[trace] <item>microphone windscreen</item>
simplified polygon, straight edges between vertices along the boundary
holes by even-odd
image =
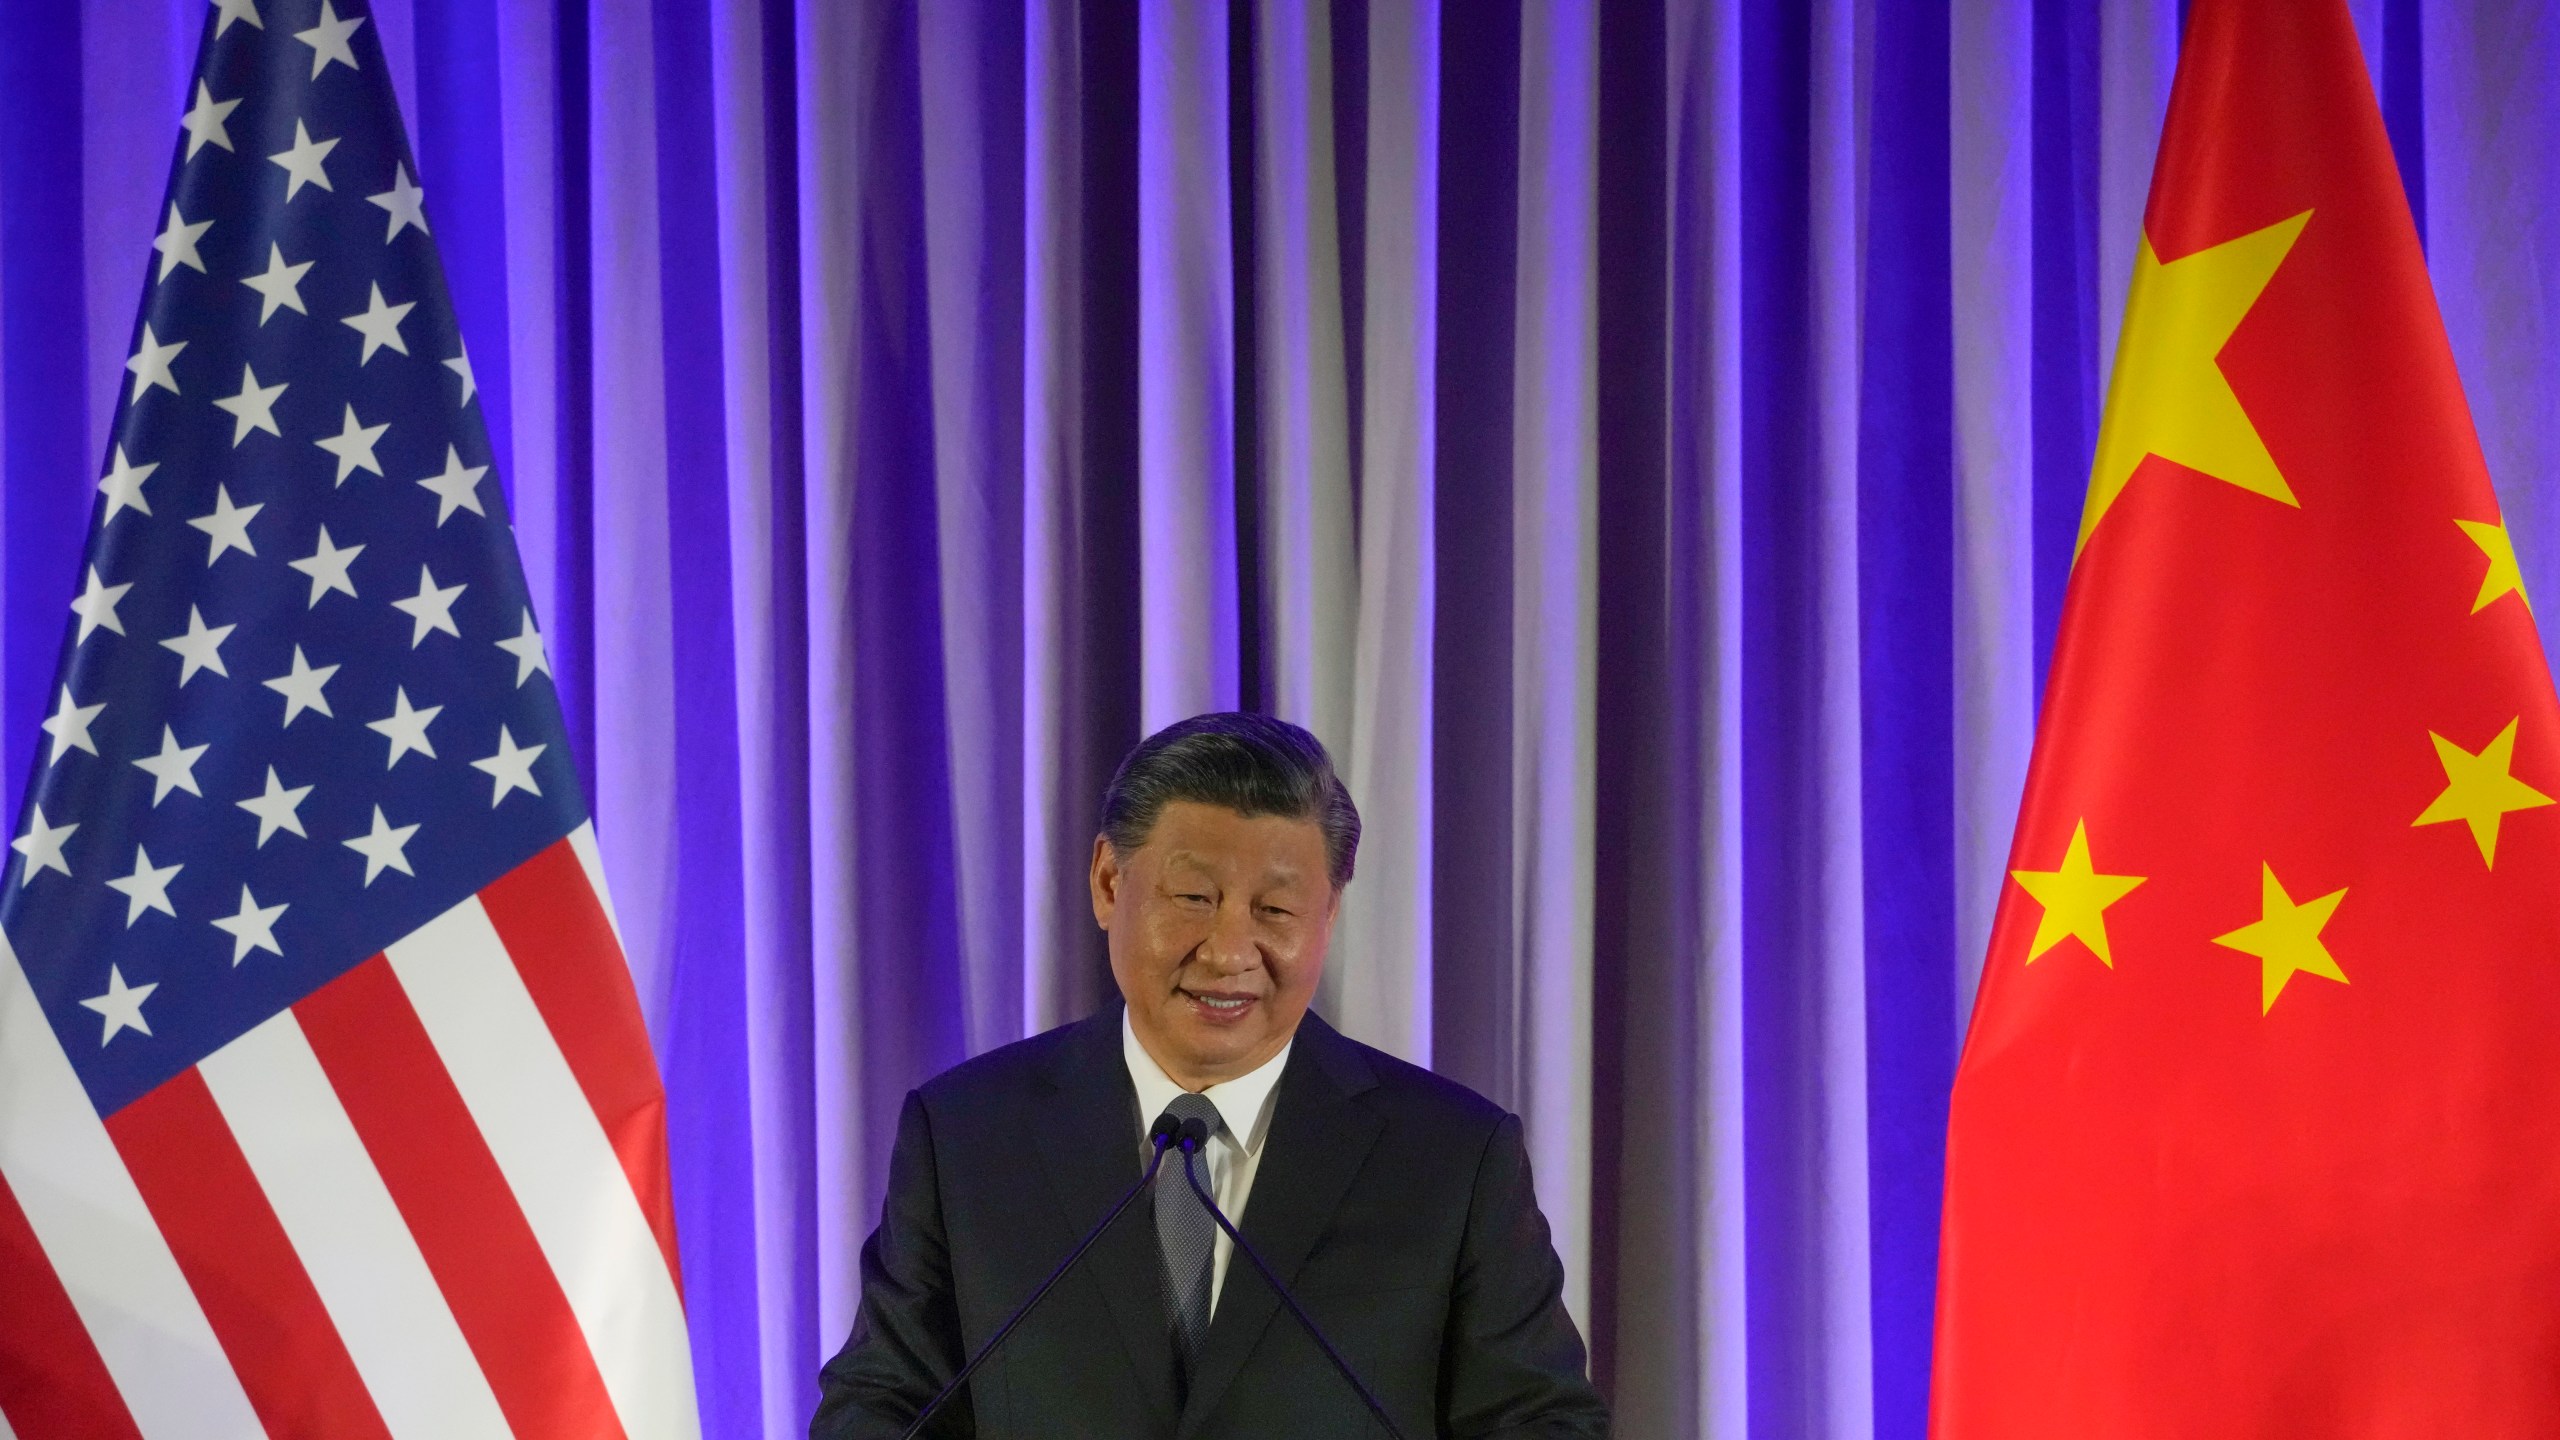
[[[1210,1132],[1204,1121],[1195,1118],[1181,1120],[1176,1143],[1187,1152],[1196,1152],[1204,1148]]]
[[[1159,1150],[1178,1141],[1182,1122],[1169,1110],[1157,1117],[1150,1128],[1149,1143]]]

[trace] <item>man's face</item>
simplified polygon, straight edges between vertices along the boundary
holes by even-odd
[[[1269,816],[1246,817],[1219,806],[1177,800],[1164,807],[1145,843],[1122,855],[1097,837],[1090,876],[1094,916],[1108,935],[1112,967],[1138,1039],[1176,1083],[1194,1091],[1247,1073],[1277,1054],[1293,1034],[1316,990],[1336,909],[1322,833],[1313,821]]]

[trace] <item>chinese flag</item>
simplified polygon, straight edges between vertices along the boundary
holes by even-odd
[[[2022,813],[1952,1104],[1933,1413],[1938,1438],[2560,1436],[2560,807],[2560,711],[2357,42],[2342,0],[2196,0],[2171,98]]]

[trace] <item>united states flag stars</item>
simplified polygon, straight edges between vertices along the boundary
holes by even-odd
[[[368,19],[333,5],[291,21],[278,5],[226,7],[181,124],[167,199],[70,617],[65,664],[0,911],[47,1012],[103,1114],[144,1092],[476,890],[584,819],[467,360],[445,301],[425,199],[396,124],[377,112],[357,37]]]

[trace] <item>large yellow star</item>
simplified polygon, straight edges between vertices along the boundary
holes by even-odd
[[[2502,814],[2554,804],[2552,798],[2513,778],[2510,772],[2519,719],[2512,721],[2477,755],[2430,731],[2430,736],[2447,779],[2447,787],[2412,824],[2420,826],[2461,819],[2467,822],[2485,865],[2492,869]]]
[[[2288,505],[2298,503],[2219,366],[2218,355],[2287,255],[2312,213],[2308,211],[2163,265],[2145,236],[2138,253],[2075,557],[2147,455],[2155,455]]]
[[[2044,908],[2026,960],[2030,964],[2066,937],[2078,938],[2104,964],[2112,969],[2112,958],[2103,918],[2103,911],[2143,882],[2146,877],[2097,874],[2092,867],[2084,819],[2078,823],[2059,869],[2053,872],[2011,871],[2012,877]]]
[[[2525,591],[2520,570],[2509,533],[2501,520],[2496,522],[2457,520],[2457,524],[2489,561],[2471,611],[2474,615],[2505,594],[2514,593],[2530,613],[2530,600]]]
[[[2260,957],[2262,964],[2262,1014],[2269,1012],[2292,975],[2306,972],[2344,983],[2348,981],[2319,936],[2347,892],[2344,888],[2298,905],[2292,901],[2269,865],[2262,865],[2262,917],[2256,922],[2216,938],[2214,943]]]

